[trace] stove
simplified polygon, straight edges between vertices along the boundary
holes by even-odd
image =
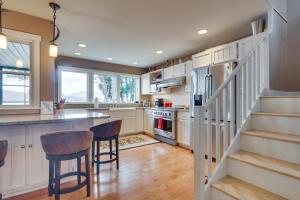
[[[157,109],[153,111],[154,123],[154,131],[155,137],[156,139],[169,144],[173,145],[177,145],[176,136],[176,110],[174,109],[167,109],[163,108],[161,109]]]

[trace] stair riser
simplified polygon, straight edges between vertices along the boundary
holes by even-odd
[[[282,113],[295,114],[300,114],[300,98],[262,98],[261,101],[260,108],[261,112]]]
[[[238,161],[239,160],[229,159],[228,166],[228,173],[232,176],[257,186],[274,193],[287,198],[291,200],[298,200],[300,195],[300,190],[295,188],[300,188],[300,180],[287,176],[268,170],[260,168],[250,164]]]
[[[212,188],[212,194],[211,198],[212,196],[211,200],[235,200],[237,199],[233,198],[225,193],[218,190],[214,188]]]
[[[299,144],[277,140],[270,139],[253,136],[245,135],[241,134],[241,149],[246,151],[255,153],[275,158],[286,161],[300,164],[300,158],[299,154],[300,150],[300,144]]]
[[[300,135],[300,118],[298,117],[286,117],[278,116],[258,115],[252,115],[251,118],[251,129],[256,130],[274,132],[283,133],[287,133],[291,134]]]

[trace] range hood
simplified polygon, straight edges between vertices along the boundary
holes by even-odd
[[[167,80],[162,81],[159,83],[157,85],[158,88],[172,88],[181,86],[185,84],[185,77],[180,77],[178,78],[174,78]]]

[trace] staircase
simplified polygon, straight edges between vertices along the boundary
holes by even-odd
[[[256,111],[251,113],[250,122],[247,130],[241,131],[240,138],[240,149],[228,155],[227,170],[227,175],[212,184],[212,191],[211,200],[229,200],[233,199],[246,200],[274,200],[285,199],[296,200],[300,199],[300,96],[262,96],[259,101],[259,105]]]

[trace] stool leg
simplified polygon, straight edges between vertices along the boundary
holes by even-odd
[[[81,157],[78,157],[77,160],[77,171],[78,175],[77,176],[77,181],[79,185],[81,182]]]
[[[95,142],[93,139],[92,146],[92,168],[94,168],[95,154]]]
[[[85,158],[86,174],[86,181],[87,197],[91,196],[90,195],[90,173],[89,158],[89,154],[88,152],[86,156],[85,154]]]
[[[0,192],[0,200],[2,200],[2,194]]]
[[[116,158],[117,166],[117,170],[119,170],[119,140],[118,136],[115,140],[116,150]]]
[[[49,176],[48,191],[48,195],[51,196],[52,196],[53,192],[53,183],[52,185],[54,178],[54,162],[53,160],[49,160]]]
[[[55,196],[55,200],[60,200],[60,176],[61,166],[61,162],[58,160],[57,160],[53,163],[55,163],[55,191],[54,189]]]
[[[97,141],[97,175],[99,174],[100,168],[99,170],[100,166],[100,141]]]
[[[109,140],[110,152],[110,159],[112,159],[112,139]]]

